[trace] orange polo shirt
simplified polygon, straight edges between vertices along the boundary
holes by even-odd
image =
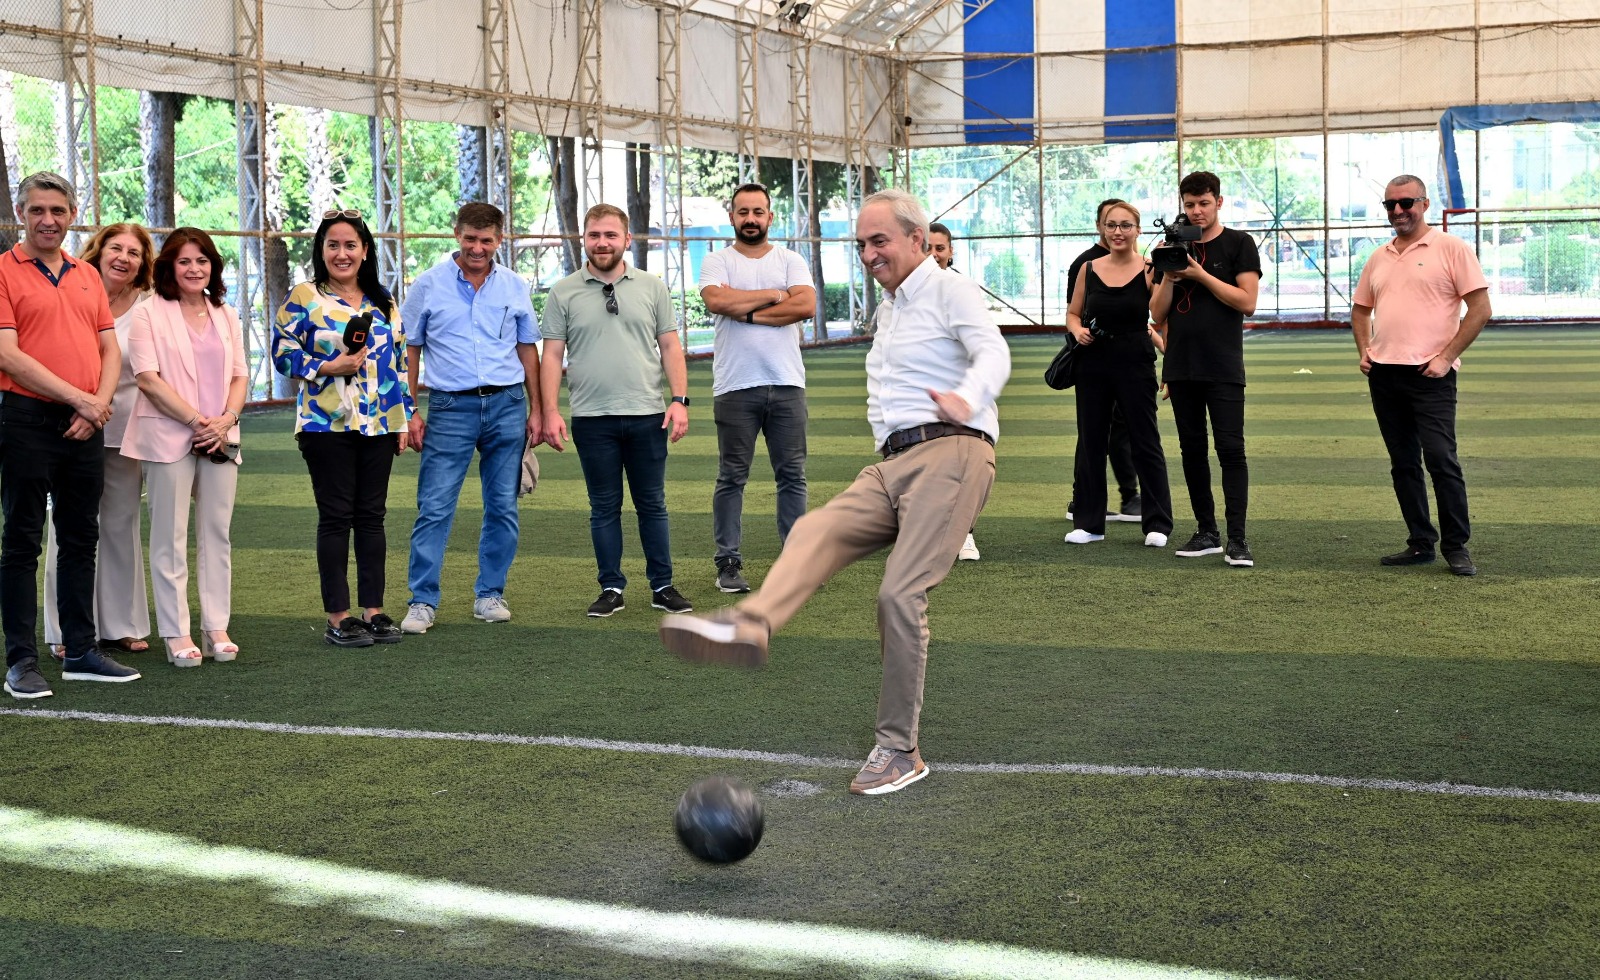
[[[88,393],[98,392],[102,367],[99,332],[114,329],[114,321],[100,276],[93,266],[62,253],[65,260],[58,282],[53,282],[41,266],[18,246],[0,256],[0,330],[16,330],[18,347],[68,384]],[[48,401],[52,400],[19,386],[10,376],[0,372],[0,389]]]
[[[1382,364],[1423,365],[1446,347],[1459,330],[1463,298],[1468,294],[1488,286],[1476,256],[1466,241],[1432,228],[1423,237],[1400,252],[1392,241],[1372,254],[1362,272],[1353,299],[1356,304],[1375,310],[1369,352],[1372,361]],[[1459,358],[1452,367],[1460,368]]]

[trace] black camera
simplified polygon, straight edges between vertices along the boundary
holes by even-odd
[[[1169,224],[1157,218],[1155,222],[1164,235],[1164,241],[1151,250],[1150,256],[1156,282],[1160,281],[1165,272],[1180,272],[1188,268],[1188,259],[1194,254],[1193,244],[1202,238],[1203,229],[1191,224],[1186,214],[1180,214]]]

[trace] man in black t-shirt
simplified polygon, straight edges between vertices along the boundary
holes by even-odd
[[[1256,246],[1249,234],[1224,227],[1217,212],[1223,200],[1216,175],[1199,170],[1183,178],[1179,188],[1185,215],[1203,234],[1192,246],[1187,270],[1165,274],[1152,293],[1151,314],[1155,323],[1166,321],[1168,328],[1162,379],[1168,389],[1178,435],[1184,474],[1198,530],[1187,544],[1175,552],[1182,558],[1222,553],[1230,566],[1251,567],[1254,559],[1246,542],[1248,475],[1244,436],[1243,318],[1255,312],[1262,268]],[[1219,536],[1212,493],[1206,427],[1208,415],[1221,469],[1227,531],[1226,548]]]

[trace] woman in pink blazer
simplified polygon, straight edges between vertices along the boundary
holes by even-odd
[[[151,519],[149,555],[158,629],[166,644],[169,662],[180,667],[200,665],[204,654],[220,662],[234,660],[240,650],[227,634],[231,610],[231,523],[239,461],[239,415],[247,395],[247,367],[237,311],[224,303],[223,262],[208,234],[196,228],[178,228],[169,235],[154,263],[154,296],[135,307],[127,345],[139,391],[122,445],[122,455],[143,461]],[[192,641],[188,598],[187,531],[191,497],[195,502],[203,653]]]

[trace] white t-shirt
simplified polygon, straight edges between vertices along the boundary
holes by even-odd
[[[800,352],[801,322],[785,327],[746,323],[715,315],[713,395],[764,385],[805,386],[805,374]],[[760,258],[750,258],[730,247],[710,253],[702,260],[699,285],[702,290],[709,286],[723,286],[740,290],[785,289],[813,284],[805,259],[786,247],[774,245]]]

